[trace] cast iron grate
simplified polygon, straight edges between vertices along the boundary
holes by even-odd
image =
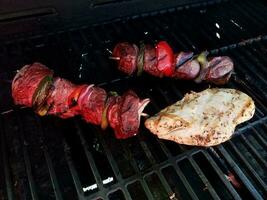
[[[0,198],[5,199],[149,199],[220,199],[265,199],[267,192],[267,166],[266,135],[267,109],[265,103],[267,99],[265,78],[267,59],[266,21],[262,20],[267,14],[267,8],[260,1],[250,2],[231,1],[225,3],[193,8],[161,14],[107,24],[100,26],[50,35],[3,45],[0,55],[1,72],[14,70],[23,64],[38,60],[55,69],[56,73],[77,82],[96,82],[110,90],[124,91],[129,88],[136,90],[141,97],[149,96],[153,102],[146,108],[150,114],[154,114],[164,107],[182,98],[185,93],[191,90],[201,90],[209,86],[165,79],[161,80],[145,76],[137,78],[125,77],[111,67],[112,63],[106,59],[105,50],[121,39],[136,41],[146,38],[148,40],[167,39],[177,49],[200,51],[204,49],[211,49],[210,54],[231,55],[236,65],[236,74],[226,87],[238,88],[252,96],[255,101],[257,108],[254,118],[249,122],[239,126],[233,139],[217,147],[204,149],[175,144],[167,141],[159,140],[142,127],[140,135],[125,141],[114,140],[110,129],[104,133],[98,128],[85,123],[78,118],[66,120],[49,117],[39,118],[29,109],[20,110],[2,115],[0,121],[0,161]],[[4,86],[0,94],[5,94],[1,103],[1,111],[11,107],[10,95],[5,84],[0,84]],[[224,174],[228,171],[232,172],[240,184],[240,188],[231,184]],[[192,22],[195,26],[192,31]],[[199,32],[195,33],[196,28]]]

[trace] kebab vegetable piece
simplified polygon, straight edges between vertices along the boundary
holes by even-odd
[[[106,129],[109,125],[114,130],[116,138],[122,139],[137,135],[140,124],[140,119],[145,106],[149,103],[149,99],[142,100],[131,90],[120,96],[113,92],[108,94],[104,89],[92,85],[76,85],[67,80],[57,77],[53,79],[53,71],[39,63],[32,63],[34,64],[24,66],[16,75],[12,83],[12,94],[15,104],[33,108],[35,112],[42,116],[47,115],[55,115],[61,118],[69,118],[79,114],[86,122],[101,126],[102,129]]]
[[[110,58],[118,62],[118,69],[126,74],[131,75],[137,71],[137,74],[140,75],[144,71],[149,74],[154,76],[175,78],[185,80],[193,80],[198,83],[203,81],[221,85],[227,83],[233,71],[233,61],[229,57],[225,56],[207,58],[207,52],[204,52],[198,55],[194,55],[193,52],[182,52],[175,54],[169,44],[165,41],[160,41],[154,46],[142,43],[140,43],[139,49],[136,44],[131,44],[127,42],[117,44],[114,49]]]

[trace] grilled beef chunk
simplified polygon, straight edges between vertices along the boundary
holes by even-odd
[[[232,60],[229,57],[225,56],[221,56],[223,57],[215,57],[211,59],[208,63],[208,73],[206,74],[205,79],[208,82],[212,82],[217,84],[220,85],[227,83],[233,71],[233,64]]]
[[[99,125],[101,124],[102,116],[103,111],[104,111],[106,99],[107,99],[107,94],[105,90],[101,88],[97,87],[93,87],[89,85],[89,89],[87,88],[82,91],[79,98],[78,103],[81,110],[81,114],[83,118],[85,121],[94,124]]]
[[[114,129],[116,138],[127,138],[137,134],[140,124],[141,113],[149,101],[148,99],[142,100],[132,91],[128,91],[124,95],[120,96],[112,94],[107,94],[104,89],[90,85],[76,85],[67,80],[58,77],[54,79],[53,84],[49,84],[45,81],[48,75],[52,81],[53,72],[45,66],[35,62],[34,64],[23,67],[14,79],[12,86],[12,95],[16,104],[23,105],[37,109],[32,102],[36,99],[35,101],[42,101],[42,105],[37,113],[42,116],[46,114],[55,115],[61,118],[68,118],[80,114],[85,121],[93,124],[100,125],[102,129],[106,129],[109,125]]]
[[[144,45],[145,47],[144,52],[143,50],[138,52],[137,48],[134,44],[130,44],[126,42],[117,44],[114,49],[112,59],[119,61],[118,68],[119,70],[131,75],[137,70],[138,70],[137,74],[140,75],[141,72],[144,71],[154,76],[161,77],[168,77],[187,80],[193,80],[198,83],[204,81],[219,85],[224,84],[228,81],[231,76],[233,69],[233,63],[230,58],[225,56],[221,57],[217,57],[211,58],[209,62],[206,59],[206,52],[200,54],[200,56],[194,58],[193,52],[181,52],[175,55],[174,55],[172,50],[168,43],[164,41],[160,41],[154,46],[148,45]],[[207,65],[211,66],[208,69]],[[220,59],[220,63],[216,63],[219,61]],[[139,67],[143,65],[143,68]]]
[[[12,94],[15,104],[19,105],[23,105],[29,107],[38,107],[43,104],[43,103],[46,99],[48,93],[52,82],[51,82],[53,74],[53,73],[54,72],[45,66],[39,63],[34,63],[31,65],[26,65],[21,69],[19,71],[14,78],[12,84]]]
[[[47,100],[47,105],[48,103],[49,109],[48,114],[55,115],[56,115],[62,118],[69,118],[74,116],[80,113],[80,110],[74,105],[69,105],[69,96],[80,86],[72,84],[70,81],[57,77],[54,81],[53,86],[51,90],[51,94]]]
[[[230,78],[233,71],[233,62],[230,58],[226,56],[221,56],[223,57],[214,57],[209,59],[209,61],[205,60],[202,62],[201,63],[201,70],[198,77],[194,80],[197,82],[205,81],[207,82],[214,83],[218,85],[222,85],[226,83],[227,83]]]
[[[145,45],[144,58],[144,65],[143,70],[148,73],[154,76],[162,77],[162,73],[158,70],[157,66],[157,62],[156,51],[154,47],[150,45]]]
[[[136,45],[125,42],[124,43],[120,43],[116,45],[113,51],[113,56],[116,57],[121,58],[118,60],[118,64],[119,70],[123,71],[125,73],[130,75],[131,74],[137,69],[137,62],[138,52],[138,48]]]
[[[138,96],[134,92],[130,90],[120,97],[114,97],[112,101],[115,101],[110,106],[108,110],[108,120],[112,128],[114,129],[116,138],[121,139],[127,138],[135,135],[139,132],[138,131],[140,124],[140,120],[141,114],[146,105],[149,103],[149,99],[140,100]]]

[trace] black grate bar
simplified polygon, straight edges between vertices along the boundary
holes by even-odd
[[[258,127],[254,127],[256,128],[252,128],[252,129],[254,133],[254,135],[257,140],[262,146],[267,147],[267,143],[265,137],[259,132],[262,132],[262,129],[258,129]],[[265,128],[267,127],[263,124]]]
[[[86,36],[84,29],[80,29],[82,30],[79,30],[79,34],[81,35],[82,39],[85,43],[86,44],[90,43],[89,42],[88,38]]]
[[[232,148],[234,151],[238,156],[243,163],[245,168],[246,168],[248,172],[254,180],[258,182],[258,183],[265,192],[267,192],[267,187],[266,185],[249,163],[246,159],[238,149],[234,143],[230,140],[229,143]]]
[[[246,93],[250,95],[256,103],[257,104],[261,104],[261,100],[260,102],[254,95],[254,93],[252,93],[250,88],[247,87],[247,85],[241,85],[244,86],[244,93],[246,89]],[[262,110],[257,107],[259,106],[256,106],[255,111],[255,115],[257,118],[257,120],[264,116],[266,115],[262,112]],[[236,77],[233,78],[236,79],[232,82],[228,83],[230,87],[235,88],[237,88],[235,87],[239,84],[237,82],[238,78]]]
[[[148,93],[146,95],[150,100],[150,107],[151,105],[153,112],[152,110],[153,114],[155,114],[160,110],[161,110],[159,106],[153,99],[152,95]],[[170,153],[168,149],[161,140],[157,137],[156,138],[156,139],[160,145],[163,151],[168,158],[168,155],[170,155]]]
[[[257,59],[258,58],[253,57],[253,59],[252,60],[252,56],[253,55],[249,54],[249,51],[245,51],[241,49],[236,49],[236,51],[235,51],[238,58],[244,62],[245,63],[249,63],[245,66],[248,68],[248,66],[255,66],[253,67],[257,68],[257,73],[254,73],[259,77],[261,77],[267,75],[267,71],[263,65]],[[246,55],[244,56],[240,54],[242,53],[239,53],[239,50],[244,54]],[[266,82],[263,78],[264,81],[262,82],[267,83],[267,80]],[[254,69],[253,72],[255,71]]]
[[[181,46],[182,49],[187,50],[189,46],[189,42],[188,42],[189,40],[187,36],[182,32],[176,32],[170,31],[169,34],[170,34],[170,38],[173,38],[176,43],[178,44],[177,47]],[[167,19],[163,18],[164,23],[167,24],[165,20]],[[181,39],[178,39],[179,38]]]
[[[181,46],[184,50],[188,49],[189,46],[191,49],[190,43],[191,43],[189,38],[188,37],[182,30],[177,31],[173,31],[165,30],[167,31],[163,33],[166,34],[167,34],[168,37],[166,38],[173,38],[175,42]],[[169,15],[167,15],[166,18],[162,18],[161,21],[164,24],[159,23],[159,20],[156,20],[153,18],[152,17],[153,23],[150,24],[156,24],[158,28],[159,27],[162,27],[163,25],[168,26],[168,22],[166,21],[169,17]],[[150,28],[153,30],[153,27]],[[160,31],[159,28],[158,31]],[[172,23],[171,25],[173,25]],[[178,48],[177,46],[176,48]]]
[[[198,197],[189,183],[181,170],[178,166],[174,164],[173,167],[175,168],[176,172],[181,180],[185,186],[190,196],[193,200],[197,200],[199,199]]]
[[[218,145],[220,146],[216,147],[224,157],[227,161],[231,167],[242,181],[243,184],[247,187],[251,194],[255,199],[263,200],[263,199],[256,189],[254,187],[252,184],[242,171],[231,157],[227,152],[223,146],[224,145]]]
[[[148,199],[153,199],[153,195],[152,195],[146,182],[146,181],[143,180],[143,177],[139,178],[128,183],[127,187],[131,184],[137,181],[141,184],[145,192],[146,197],[148,197]]]
[[[195,44],[196,46],[196,42],[192,42],[192,38],[191,40],[188,35],[189,35],[183,24],[184,23],[180,23],[180,20],[176,15],[172,18],[167,16],[165,20],[163,17],[163,19],[167,25],[169,20],[170,21],[171,21],[173,26],[171,27],[175,30],[174,31],[179,37],[178,36],[174,38],[176,42],[179,42],[184,41],[187,46],[184,50],[193,50],[191,49],[197,50]],[[158,24],[159,26],[161,25],[159,24]],[[167,20],[168,18],[168,22]]]
[[[258,70],[262,72],[263,75],[267,75],[267,70],[264,65],[265,58],[264,54],[263,56],[262,54],[260,58],[257,58],[257,56],[253,55],[251,50],[249,50],[244,48],[240,48],[238,49],[244,56],[245,54],[244,58],[245,58],[255,65],[256,65]]]
[[[175,194],[170,187],[166,180],[161,171],[157,172],[159,173],[156,173],[158,176],[164,188],[168,194],[169,198],[172,200],[178,200],[175,195]]]
[[[157,87],[156,89],[161,95],[162,97],[163,95],[163,98],[167,104],[168,105],[172,104],[174,102],[168,97],[169,96],[165,94],[165,90],[164,92],[163,89],[161,87]]]
[[[265,110],[266,110],[266,105],[263,104],[261,100],[262,99],[263,101],[263,97],[259,95],[259,93],[255,93],[255,91],[257,92],[257,86],[256,86],[250,82],[250,85],[247,84],[242,80],[238,78],[234,78],[233,81],[234,85],[237,86],[241,86],[258,104],[259,106]],[[263,117],[264,115],[262,111],[261,109],[260,113],[261,113]],[[258,110],[258,108],[255,109]]]
[[[256,158],[258,162],[267,170],[267,163],[265,159],[264,161],[264,159],[257,151],[253,146],[243,134],[241,134],[241,138],[242,140],[251,151],[253,153],[255,160]]]
[[[262,111],[262,110],[258,108],[257,104],[261,104],[259,100],[256,97],[255,98],[253,93],[251,93],[251,89],[247,87],[249,86],[245,85],[243,91],[250,95],[252,98],[256,103],[255,114],[254,114],[257,119],[258,120],[265,116],[265,115]],[[233,82],[228,83],[231,88],[237,88],[235,87],[239,85],[239,84],[236,80],[233,84]],[[237,79],[236,77],[235,79]]]
[[[156,162],[155,158],[153,157],[152,153],[149,148],[147,144],[141,139],[139,134],[138,133],[137,137],[140,144],[142,148],[143,149],[146,156],[149,160],[151,164],[155,164]]]
[[[243,73],[247,73],[245,74],[255,80],[260,80],[264,83],[265,87],[267,85],[267,81],[258,73],[258,70],[253,70],[248,66],[253,66],[254,64],[246,60],[245,59],[242,55],[239,54],[235,51],[231,51],[230,55],[234,56],[232,57],[237,57],[239,62],[243,67],[242,69]],[[266,93],[267,92],[262,92],[266,95],[264,96],[267,96]]]
[[[23,150],[23,154],[25,165],[27,176],[30,188],[32,199],[37,200],[39,199],[37,195],[36,189],[36,185],[35,185],[32,173],[31,162],[30,163],[29,153],[27,149],[27,144],[25,140],[24,139],[24,134],[25,134],[23,129],[23,125],[21,121],[20,116],[17,115],[17,118],[20,129],[21,128],[20,130],[22,146]]]
[[[250,46],[249,46],[247,50],[250,51],[247,53],[251,54],[252,58],[256,58],[254,59],[257,60],[257,61],[262,63],[261,66],[263,66],[265,69],[264,65],[265,67],[267,64],[266,52],[264,55],[264,50],[262,46],[263,45],[261,45],[257,43],[256,43],[254,48]]]
[[[183,96],[179,91],[177,88],[176,89],[174,84],[172,84],[170,85],[171,89],[178,98],[176,99],[182,99],[183,97]]]
[[[141,184],[144,190],[146,195],[149,199],[153,199],[153,197],[146,182],[144,180],[143,182],[143,177],[140,181]]]
[[[231,3],[231,6],[241,14],[247,18],[245,18],[242,19],[240,16],[240,18],[245,24],[249,24],[248,23],[248,22],[246,23],[246,19],[247,21],[248,19],[254,23],[256,25],[260,27],[264,26],[263,25],[262,20],[257,17],[259,16],[253,16],[254,14],[248,9],[242,6],[242,4],[238,4],[238,5],[234,3]]]
[[[159,105],[154,101],[152,95],[148,93],[146,94],[149,99],[151,100],[150,103],[153,107],[155,111],[157,111],[161,110]]]
[[[12,183],[10,175],[10,170],[8,164],[8,159],[6,149],[5,135],[3,129],[0,131],[2,132],[1,137],[2,156],[3,162],[5,180],[7,195],[8,195],[8,199],[11,200],[15,199],[14,191],[13,190]],[[3,127],[2,124],[2,119],[0,122],[1,127]]]
[[[220,199],[220,198],[208,180],[198,165],[192,157],[189,157],[188,159],[191,164],[201,179],[203,183],[204,183],[212,197],[214,198],[212,199]]]
[[[245,1],[245,4],[241,4],[240,7],[241,7],[245,10],[250,14],[250,18],[252,19],[253,18],[257,20],[263,24],[265,25],[267,24],[266,20],[262,20],[267,16],[266,13],[267,12],[262,12],[262,10],[258,8],[261,8],[262,6],[263,5],[259,5],[257,1],[256,1],[252,3],[250,2],[252,1]],[[259,12],[261,16],[261,17],[258,16]],[[247,4],[249,5],[244,5]],[[254,13],[258,13],[256,14]]]
[[[64,67],[65,68],[60,68],[61,72],[63,72],[67,74],[72,74],[72,70],[70,69],[71,67],[69,59],[65,52],[67,47],[65,46],[64,46],[63,42],[66,42],[64,38],[65,37],[67,37],[63,34],[65,33],[60,33],[62,34],[56,34],[55,40],[57,45],[58,51],[59,49],[60,54],[63,58],[64,59],[63,61],[67,61],[65,66],[64,64]],[[57,55],[53,55],[53,56],[53,58],[56,59],[56,57],[54,57],[55,56]],[[63,67],[63,66],[57,66],[59,67]],[[67,49],[70,50],[72,49]],[[63,63],[65,64],[64,62]]]
[[[220,179],[224,184],[228,190],[234,198],[234,199],[241,200],[241,198],[234,188],[230,183],[228,179],[227,180],[224,174],[213,159],[206,151],[202,151],[204,155],[210,163],[213,168],[216,172],[217,174],[220,178]]]
[[[78,198],[82,198],[83,191],[82,190],[82,185],[79,179],[79,177],[72,160],[70,154],[71,154],[70,152],[70,148],[65,140],[63,140],[63,143],[66,160],[74,183],[78,196],[80,197]]]
[[[168,149],[163,143],[161,140],[157,139],[161,147],[164,152],[168,157],[171,161],[173,165],[171,165],[175,168],[176,172],[181,180],[185,186],[191,197],[191,198],[195,200],[198,199],[198,198],[194,191],[187,180],[186,179],[186,178],[181,170],[178,166],[173,159],[174,159],[171,155],[171,154]],[[159,108],[155,102],[153,100],[150,95],[148,95],[151,99],[152,100],[152,104],[154,107],[155,108]],[[164,177],[161,178],[164,179]],[[164,182],[166,183],[165,180]]]
[[[128,149],[128,145],[123,142],[119,141],[120,145],[121,145],[123,150],[126,154],[132,156],[130,157],[134,157],[131,152],[129,148]],[[140,172],[139,171],[138,165],[135,159],[130,159],[129,161],[135,172],[136,173]]]
[[[59,186],[55,171],[53,167],[52,161],[47,150],[47,146],[45,145],[43,148],[44,154],[48,168],[49,172],[52,185],[54,190],[55,196],[57,200],[63,200]]]
[[[257,129],[253,128],[252,128],[254,132],[256,137],[257,137],[259,142],[264,146],[267,148],[267,143],[261,135]]]
[[[97,134],[99,135],[99,139],[103,147],[105,152],[107,155],[107,157],[116,178],[118,180],[119,186],[124,190],[122,191],[127,191],[123,194],[125,194],[126,198],[131,198],[129,193],[128,192],[125,187],[127,187],[122,183],[124,182],[121,174],[118,167],[116,162],[115,159],[114,159],[112,154],[106,144],[102,136],[101,137],[101,133]]]
[[[157,138],[158,141],[163,151],[167,156],[171,162],[172,164],[172,165],[176,171],[177,174],[185,186],[189,194],[193,200],[197,200],[198,198],[193,189],[190,185],[183,173],[176,163],[174,159],[171,155],[171,154],[168,149],[163,143],[160,139]],[[159,110],[159,108],[157,104],[153,101],[152,96],[151,97],[148,93],[148,97],[152,100],[151,103],[156,110]]]
[[[146,197],[149,199],[153,199],[153,196],[150,191],[147,184],[146,183],[143,179],[143,177],[138,177],[134,179],[127,182],[126,185],[128,191],[133,195],[136,195],[130,191],[132,190],[128,188],[136,183],[141,185],[145,196]]]
[[[50,179],[52,184],[56,199],[59,200],[63,200],[61,192],[58,181],[55,170],[53,166],[53,164],[50,156],[48,150],[47,144],[44,136],[44,132],[43,127],[39,118],[35,115],[34,116],[34,117],[39,129],[41,132],[41,149],[43,150],[44,156],[46,160],[46,162],[50,176]]]
[[[99,173],[94,160],[92,154],[86,149],[88,149],[88,145],[82,134],[81,128],[80,127],[76,119],[75,121],[75,126],[77,131],[76,132],[80,139],[85,153],[89,164],[91,168],[93,174],[97,184],[100,190],[103,190],[103,184],[101,180],[101,177]]]
[[[233,136],[231,137],[235,137],[241,134],[244,134],[245,131],[247,131],[247,129],[252,128],[255,126],[259,125],[260,124],[266,123],[267,119],[267,115],[266,117],[264,117],[258,120],[251,123],[249,123],[246,125],[236,130]]]
[[[233,38],[239,40],[239,34],[243,35],[241,36],[247,38],[251,37],[253,34],[251,30],[247,28],[251,22],[256,25],[255,27],[261,26],[262,25],[255,21],[251,18],[244,11],[239,9],[236,5],[230,2],[226,7],[225,12],[225,16],[221,20],[223,24],[224,24],[222,28],[223,36],[222,38],[223,42],[228,41],[233,41]],[[236,15],[237,10],[240,13],[237,17]],[[232,29],[231,35],[228,34],[229,30],[230,32]]]
[[[68,38],[68,42],[69,40],[70,42],[71,47],[73,47],[75,53],[79,53],[81,48],[79,47],[76,41],[74,41],[74,37],[76,36],[80,36],[79,35],[77,31],[69,31],[67,34]]]

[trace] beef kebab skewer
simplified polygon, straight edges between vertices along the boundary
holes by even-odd
[[[231,58],[224,56],[213,57],[207,58],[208,52],[203,52],[195,56],[193,52],[182,52],[175,54],[169,44],[165,41],[161,41],[154,45],[145,44],[141,42],[139,46],[126,42],[118,43],[113,50],[112,54],[109,58],[118,62],[118,69],[123,72],[129,75],[133,75],[135,73],[139,76],[143,71],[153,76],[160,77],[167,77],[185,80],[193,80],[198,83],[202,82],[202,81],[220,85],[227,83],[232,74],[234,66]]]
[[[116,138],[121,139],[127,138],[136,135],[139,129],[141,116],[146,114],[142,113],[144,109],[149,102],[149,99],[145,99],[141,100],[136,93],[131,90],[127,91],[121,96],[114,92],[107,93],[105,90],[92,84],[76,85],[65,79],[57,77],[54,77],[53,71],[44,65],[37,63],[32,63],[34,64],[24,66],[15,76],[12,83],[12,95],[15,104],[27,107],[31,107],[35,112],[41,116],[48,115],[54,115],[66,119],[80,114],[86,122],[97,125],[100,125],[102,129],[106,129],[109,126],[114,130]]]

